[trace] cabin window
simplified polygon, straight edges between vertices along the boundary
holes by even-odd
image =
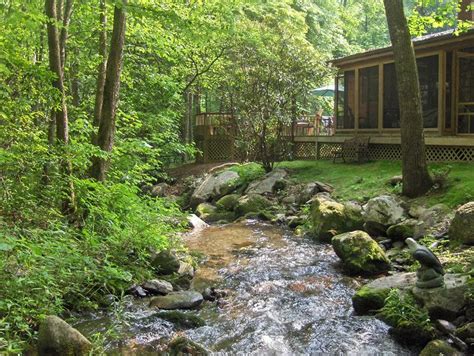
[[[364,129],[373,129],[378,127],[378,95],[379,85],[378,74],[379,70],[378,66],[364,68],[359,70],[359,128]]]
[[[345,71],[343,75],[337,77],[337,120],[336,124],[338,129],[353,129],[355,121],[354,118],[355,94],[355,71]]]
[[[384,64],[384,70],[383,87],[384,91],[383,100],[383,128],[400,128],[400,116],[396,77],[395,67],[394,63]]]
[[[421,99],[423,112],[424,126],[426,128],[436,128],[438,124],[438,91],[439,73],[438,66],[439,60],[437,55],[428,57],[418,58],[417,60],[420,88]]]

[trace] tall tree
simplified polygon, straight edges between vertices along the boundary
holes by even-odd
[[[96,91],[94,113],[94,119],[93,123],[95,127],[98,127],[102,113],[102,109],[104,92],[105,81],[106,77],[107,57],[107,31],[106,24],[107,24],[105,0],[100,0],[100,22],[99,45],[99,51],[101,59],[98,68],[98,74],[96,86]],[[94,143],[96,143],[97,138],[95,136],[93,139]]]
[[[107,63],[102,105],[97,141],[97,145],[104,151],[108,153],[112,151],[115,133],[115,117],[120,87],[120,77],[122,66],[123,49],[125,41],[126,19],[126,14],[125,7],[128,0],[123,0],[115,5],[113,25],[113,29],[109,54]],[[101,157],[93,157],[92,175],[96,180],[104,181],[106,177],[108,159]]]
[[[397,85],[400,107],[402,164],[403,186],[403,194],[409,197],[414,197],[422,195],[432,187],[432,180],[429,174],[426,161],[423,125],[423,117],[419,82],[415,54],[407,22],[404,13],[402,0],[384,0],[385,9],[394,56],[397,79]]]

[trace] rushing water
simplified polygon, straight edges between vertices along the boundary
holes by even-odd
[[[147,307],[148,300],[130,300],[116,313],[88,317],[76,326],[87,335],[114,329],[120,334],[118,340],[111,337],[107,347],[110,352],[120,354],[152,354],[163,349],[164,345],[178,332],[212,351],[248,354],[351,354],[356,355],[379,354],[390,355],[415,354],[397,343],[387,333],[388,327],[376,318],[355,316],[350,305],[356,282],[341,273],[338,261],[330,245],[319,244],[292,236],[289,232],[273,226],[254,221],[211,227],[186,237],[186,242],[190,249],[206,254],[207,260],[200,266],[193,285],[198,290],[210,285],[230,290],[229,296],[217,303],[205,302],[199,310],[187,311],[202,317],[206,322],[206,326],[184,331],[175,330],[172,324],[152,315],[156,312]]]

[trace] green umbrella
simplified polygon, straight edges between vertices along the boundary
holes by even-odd
[[[334,85],[327,85],[329,86],[324,86],[319,88],[313,89],[309,91],[310,93],[316,95],[314,96],[327,97],[334,97],[335,92],[335,88]],[[339,86],[339,90],[341,93],[344,89],[340,87]]]

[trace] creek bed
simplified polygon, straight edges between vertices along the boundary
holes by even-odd
[[[353,315],[351,299],[357,282],[341,273],[337,257],[330,246],[295,237],[288,231],[275,226],[252,220],[244,222],[212,227],[186,236],[185,241],[189,248],[207,256],[206,261],[200,266],[193,283],[195,288],[199,290],[206,286],[216,286],[230,290],[229,296],[217,303],[205,302],[199,310],[187,311],[204,319],[207,325],[179,332],[172,324],[155,316],[156,310],[150,310],[147,299],[127,299],[118,306],[115,312],[82,316],[75,326],[87,336],[108,330],[107,349],[111,354],[153,354],[164,349],[171,338],[177,334],[183,335],[214,352],[253,354],[353,354],[416,355],[415,351],[396,343],[388,334],[388,326],[373,317]]]

